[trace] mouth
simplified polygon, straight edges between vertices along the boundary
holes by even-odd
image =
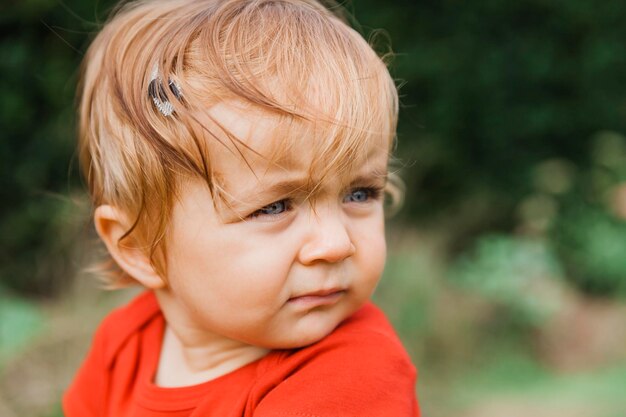
[[[337,288],[339,289],[333,289],[316,291],[293,297],[288,300],[288,303],[303,308],[310,308],[314,307],[332,305],[338,302],[345,294],[348,290]]]

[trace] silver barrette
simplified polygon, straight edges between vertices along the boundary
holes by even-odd
[[[159,77],[157,64],[155,65],[152,71],[150,81],[148,88],[148,93],[157,109],[165,116],[171,116],[174,111],[174,107],[167,97],[161,78]],[[178,100],[182,100],[182,95],[180,86],[170,79],[168,79],[168,86],[171,92]]]

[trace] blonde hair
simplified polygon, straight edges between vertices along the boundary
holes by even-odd
[[[345,173],[369,141],[382,136],[392,146],[397,121],[398,101],[396,87],[383,61],[363,38],[340,17],[314,0],[143,0],[125,4],[118,8],[90,46],[84,59],[79,90],[79,158],[94,205],[112,204],[131,216],[133,223],[122,240],[132,234],[149,251],[151,260],[161,275],[165,276],[164,254],[166,249],[164,237],[174,201],[183,178],[199,177],[205,180],[215,200],[225,192],[212,168],[210,147],[225,145],[240,153],[247,145],[215,123],[210,127],[197,116],[219,102],[236,101],[278,117],[289,130],[289,135],[282,135],[269,158],[274,161],[304,145],[294,140],[315,132],[316,140],[306,142],[315,151],[311,169],[319,180],[332,172]],[[148,93],[154,70],[158,73],[158,96],[172,105],[173,113],[167,116],[156,107]],[[117,270],[110,270],[109,285],[117,287],[133,281]],[[392,191],[399,197],[397,181],[390,181]],[[170,79],[176,90],[167,88]],[[220,139],[226,133],[229,144]]]

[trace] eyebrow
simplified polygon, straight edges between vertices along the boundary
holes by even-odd
[[[365,184],[373,182],[380,181],[386,183],[388,176],[388,170],[386,169],[382,171],[378,169],[374,169],[362,175],[359,175],[352,180],[349,185],[351,186],[359,184]]]
[[[232,195],[236,199],[228,199],[227,205],[236,210],[250,207],[254,207],[267,201],[271,202],[276,198],[283,196],[292,195],[299,192],[306,195],[311,193],[310,184],[308,176],[304,176],[286,180],[274,182],[265,185],[261,183],[257,183],[240,191]],[[377,167],[367,172],[358,175],[351,180],[346,186],[351,187],[360,184],[369,184],[378,182],[385,183],[387,182],[388,171],[386,167],[383,171]],[[258,198],[249,199],[245,196],[253,195]]]
[[[227,205],[235,210],[255,207],[259,204],[263,204],[266,200],[270,200],[276,196],[280,196],[292,194],[296,191],[306,192],[308,182],[307,178],[297,178],[271,183],[265,187],[262,183],[256,183],[230,195],[233,197],[227,199]],[[249,198],[250,195],[254,195],[256,198]]]

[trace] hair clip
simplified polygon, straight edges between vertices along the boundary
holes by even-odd
[[[174,107],[167,97],[162,81],[158,74],[158,68],[156,64],[152,70],[151,79],[148,88],[148,93],[157,109],[166,117],[172,115],[174,111]],[[173,95],[180,100],[182,99],[182,95],[180,87],[175,82],[168,78],[168,86]]]

